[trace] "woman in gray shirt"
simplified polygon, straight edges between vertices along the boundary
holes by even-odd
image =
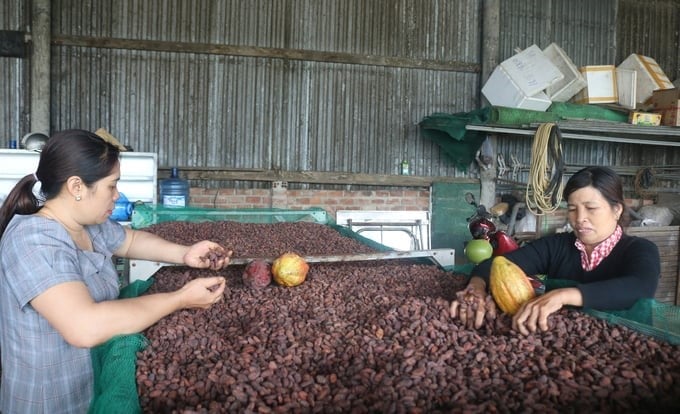
[[[194,279],[177,291],[119,300],[118,275],[112,260],[112,256],[182,264],[193,267],[218,270],[228,265],[230,253],[217,243],[202,241],[190,246],[176,244],[146,232],[126,228],[109,218],[119,195],[116,184],[120,178],[119,149],[92,133],[80,130],[68,130],[53,135],[42,150],[37,171],[24,177],[9,194],[0,210],[0,352],[2,360],[2,377],[0,385],[0,411],[4,413],[86,413],[93,396],[93,376],[90,349],[117,335],[140,332],[176,310],[191,308],[208,308],[223,297],[225,278],[216,276]]]

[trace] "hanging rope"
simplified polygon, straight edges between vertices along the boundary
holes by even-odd
[[[641,197],[644,198],[652,199],[656,197],[656,192],[652,190],[655,186],[655,177],[656,173],[653,168],[644,168],[639,170],[638,170],[635,176],[634,181],[635,192]]]
[[[526,206],[534,215],[543,215],[557,210],[562,200],[564,162],[562,157],[561,134],[558,126],[553,123],[543,123],[537,129],[532,146],[531,162],[526,193]]]

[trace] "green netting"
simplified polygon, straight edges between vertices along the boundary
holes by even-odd
[[[581,309],[585,313],[600,318],[612,323],[630,328],[638,332],[675,345],[680,345],[680,306],[676,306],[659,302],[654,299],[639,299],[630,309],[615,311],[603,311],[587,308]],[[546,291],[558,288],[574,286],[575,282],[570,280],[552,279],[545,279]]]
[[[141,413],[136,380],[136,354],[148,345],[148,340],[141,334],[117,336],[91,350],[94,375],[94,395],[88,414],[129,413]],[[193,208],[164,208],[157,206],[138,204],[133,212],[133,227],[142,228],[159,222],[172,221],[207,222],[211,221],[232,220],[241,222],[258,223],[290,222],[297,221],[311,221],[330,226],[343,235],[360,241],[380,251],[393,250],[388,247],[378,243],[346,228],[333,223],[325,211],[321,209],[293,210],[264,209],[260,210],[217,210]],[[145,292],[154,282],[153,277],[146,280],[138,280],[121,289],[120,298],[136,297]]]
[[[465,127],[468,123],[486,123],[488,116],[488,108],[484,109],[465,113],[446,114],[448,113],[435,113],[425,118],[419,123],[423,136],[435,142],[454,163],[456,168],[465,171],[474,157],[476,152],[486,137],[486,134],[476,131],[467,131]]]
[[[89,408],[88,414],[105,414],[116,413],[127,414],[141,413],[136,382],[136,354],[148,345],[148,340],[141,334],[117,336],[91,350],[94,378],[94,396]],[[151,278],[144,281],[138,280],[122,289],[119,296],[121,298],[135,297],[146,291],[155,280]]]
[[[550,107],[548,111],[556,115],[563,120],[600,120],[627,123],[628,121],[628,112],[623,110],[616,110],[597,105],[586,105],[563,102],[555,102]]]
[[[135,229],[144,228],[157,223],[172,221],[195,222],[204,222],[225,220],[241,222],[254,223],[299,222],[305,221],[326,224],[333,221],[326,211],[320,208],[313,208],[301,210],[275,209],[217,209],[188,207],[174,208],[164,207],[160,205],[152,205],[141,203],[136,203],[131,218],[131,227]]]
[[[592,309],[584,309],[584,312],[616,324],[628,327],[644,334],[674,345],[680,345],[680,306],[676,306],[658,302],[654,299],[641,299],[631,308],[627,310],[603,312]]]

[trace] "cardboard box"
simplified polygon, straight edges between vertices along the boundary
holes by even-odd
[[[508,74],[502,66],[498,66],[493,72],[482,89],[482,92],[491,105],[540,111],[545,111],[550,106],[552,102],[544,92],[539,92],[529,97],[522,89],[518,83]]]
[[[661,119],[661,125],[668,126],[680,126],[680,100],[677,100],[674,106],[667,108],[653,111],[656,113],[660,114],[662,118]]]
[[[647,99],[651,97],[654,91],[674,88],[673,84],[668,78],[658,64],[653,58],[637,54],[632,54],[622,62],[617,68],[633,70],[638,71],[636,93],[638,104],[643,104]]]
[[[616,67],[612,65],[596,65],[592,66],[585,66],[578,69],[586,80],[586,87],[581,90],[573,99],[575,103],[586,104],[618,103],[618,89],[616,71]]]
[[[659,114],[662,116],[661,125],[668,126],[680,126],[680,89],[676,88],[671,89],[659,90],[654,91],[651,97],[646,101],[644,105],[646,109]]]
[[[670,108],[677,105],[677,100],[680,99],[680,89],[676,88],[671,89],[657,90],[653,92],[652,96],[647,99],[644,103],[645,110],[657,110],[661,109]]]
[[[547,87],[546,93],[553,102],[567,102],[587,85],[586,80],[567,54],[557,44],[553,43],[543,50],[543,54],[557,67],[564,76],[564,78]]]
[[[629,114],[629,123],[633,125],[648,126],[656,126],[660,125],[661,121],[662,115],[657,113],[649,113],[634,111]]]

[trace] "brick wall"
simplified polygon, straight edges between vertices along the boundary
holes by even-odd
[[[273,183],[272,188],[268,189],[206,189],[194,187],[190,189],[190,206],[195,207],[227,209],[275,208],[296,210],[316,207],[324,209],[330,216],[335,217],[336,210],[408,210],[430,210],[430,192],[424,189],[360,191],[318,190],[287,190],[285,183]]]

